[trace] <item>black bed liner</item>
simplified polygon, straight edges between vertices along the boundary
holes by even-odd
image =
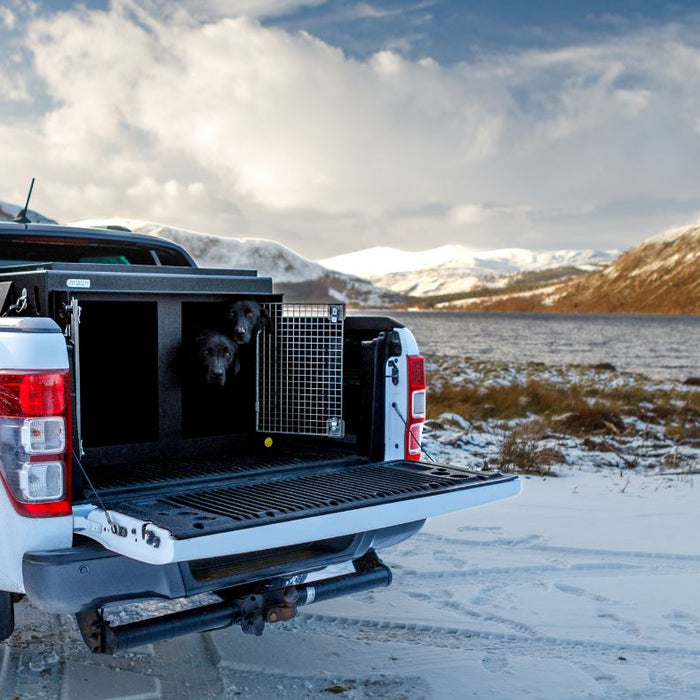
[[[137,461],[129,464],[122,464],[110,467],[104,466],[91,469],[91,481],[101,494],[113,499],[119,495],[135,492],[142,494],[145,486],[149,490],[163,487],[170,491],[179,485],[192,485],[237,475],[265,472],[266,476],[275,471],[299,468],[320,463],[327,464],[340,460],[344,463],[363,461],[360,457],[349,458],[355,455],[354,445],[327,440],[286,438],[281,446],[276,440],[274,448],[267,448],[261,445],[242,443],[220,449],[214,454],[199,456]]]
[[[181,483],[139,495],[121,493],[103,494],[103,501],[109,509],[146,521],[169,530],[176,540],[231,531],[366,507],[480,487],[488,483],[508,481],[516,477],[497,473],[473,472],[434,464],[403,460],[391,462],[375,462],[361,461],[355,456],[303,466],[278,465],[278,470],[255,470],[209,479],[203,476],[194,486]]]

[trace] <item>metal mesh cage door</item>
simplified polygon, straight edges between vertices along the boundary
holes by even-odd
[[[344,436],[344,424],[342,414],[342,389],[344,304],[310,304],[276,303],[266,305],[272,321],[269,333],[263,332],[258,335],[258,368],[256,418],[256,429],[262,432],[339,437]]]

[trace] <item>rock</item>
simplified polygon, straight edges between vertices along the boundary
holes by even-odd
[[[690,377],[689,377],[683,381],[683,385],[690,386],[700,386],[700,377],[692,376]]]
[[[603,371],[610,371],[614,372],[617,371],[616,367],[612,364],[607,362],[603,362],[591,366],[593,369]]]
[[[458,414],[449,412],[450,413],[444,413],[440,415],[439,420],[443,422],[443,423],[455,425],[463,430],[469,430],[471,426],[468,421]]]

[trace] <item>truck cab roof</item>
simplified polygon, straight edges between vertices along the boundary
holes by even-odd
[[[196,263],[186,250],[172,242],[152,236],[132,233],[126,230],[87,228],[42,224],[25,224],[2,222],[0,226],[0,268],[36,262],[67,262],[78,263],[196,267]]]

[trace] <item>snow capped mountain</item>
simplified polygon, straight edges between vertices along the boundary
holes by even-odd
[[[84,220],[70,224],[82,227],[124,227],[135,233],[151,235],[172,241],[185,248],[202,267],[225,268],[257,269],[261,275],[273,277],[277,282],[295,282],[318,279],[327,272],[322,266],[298,255],[285,246],[270,240],[247,238],[229,238],[186,230],[146,221],[117,218]]]
[[[0,200],[0,221],[12,221],[23,207],[5,202]],[[50,224],[56,224],[57,222],[44,216],[29,208],[27,216],[33,223]]]
[[[79,220],[71,225],[87,227],[124,227],[136,233],[154,235],[174,242],[185,248],[201,267],[256,269],[261,276],[269,276],[274,280],[276,290],[285,294],[288,300],[320,301],[332,300],[367,306],[394,305],[403,301],[399,295],[391,291],[379,288],[357,277],[328,270],[320,264],[302,257],[283,245],[270,240],[249,238],[231,238],[190,231],[151,222],[118,218],[106,219]]]
[[[487,311],[618,313],[700,314],[700,222],[692,225],[662,233],[652,237],[624,253],[604,269],[551,286],[526,292],[456,301],[451,307]]]
[[[502,286],[506,284],[509,275],[558,268],[575,268],[585,271],[590,271],[608,264],[619,255],[619,251],[574,250],[534,251],[518,248],[478,251],[459,245],[448,245],[424,251],[411,252],[385,247],[377,247],[318,261],[324,266],[350,274],[361,274],[377,285],[405,294],[416,296],[452,294],[468,291],[478,286]]]
[[[612,265],[582,281],[567,286],[560,302],[569,304],[575,310],[588,311],[592,309],[614,312],[664,313],[700,314],[700,221],[692,225],[671,230],[650,238],[620,256]]]

